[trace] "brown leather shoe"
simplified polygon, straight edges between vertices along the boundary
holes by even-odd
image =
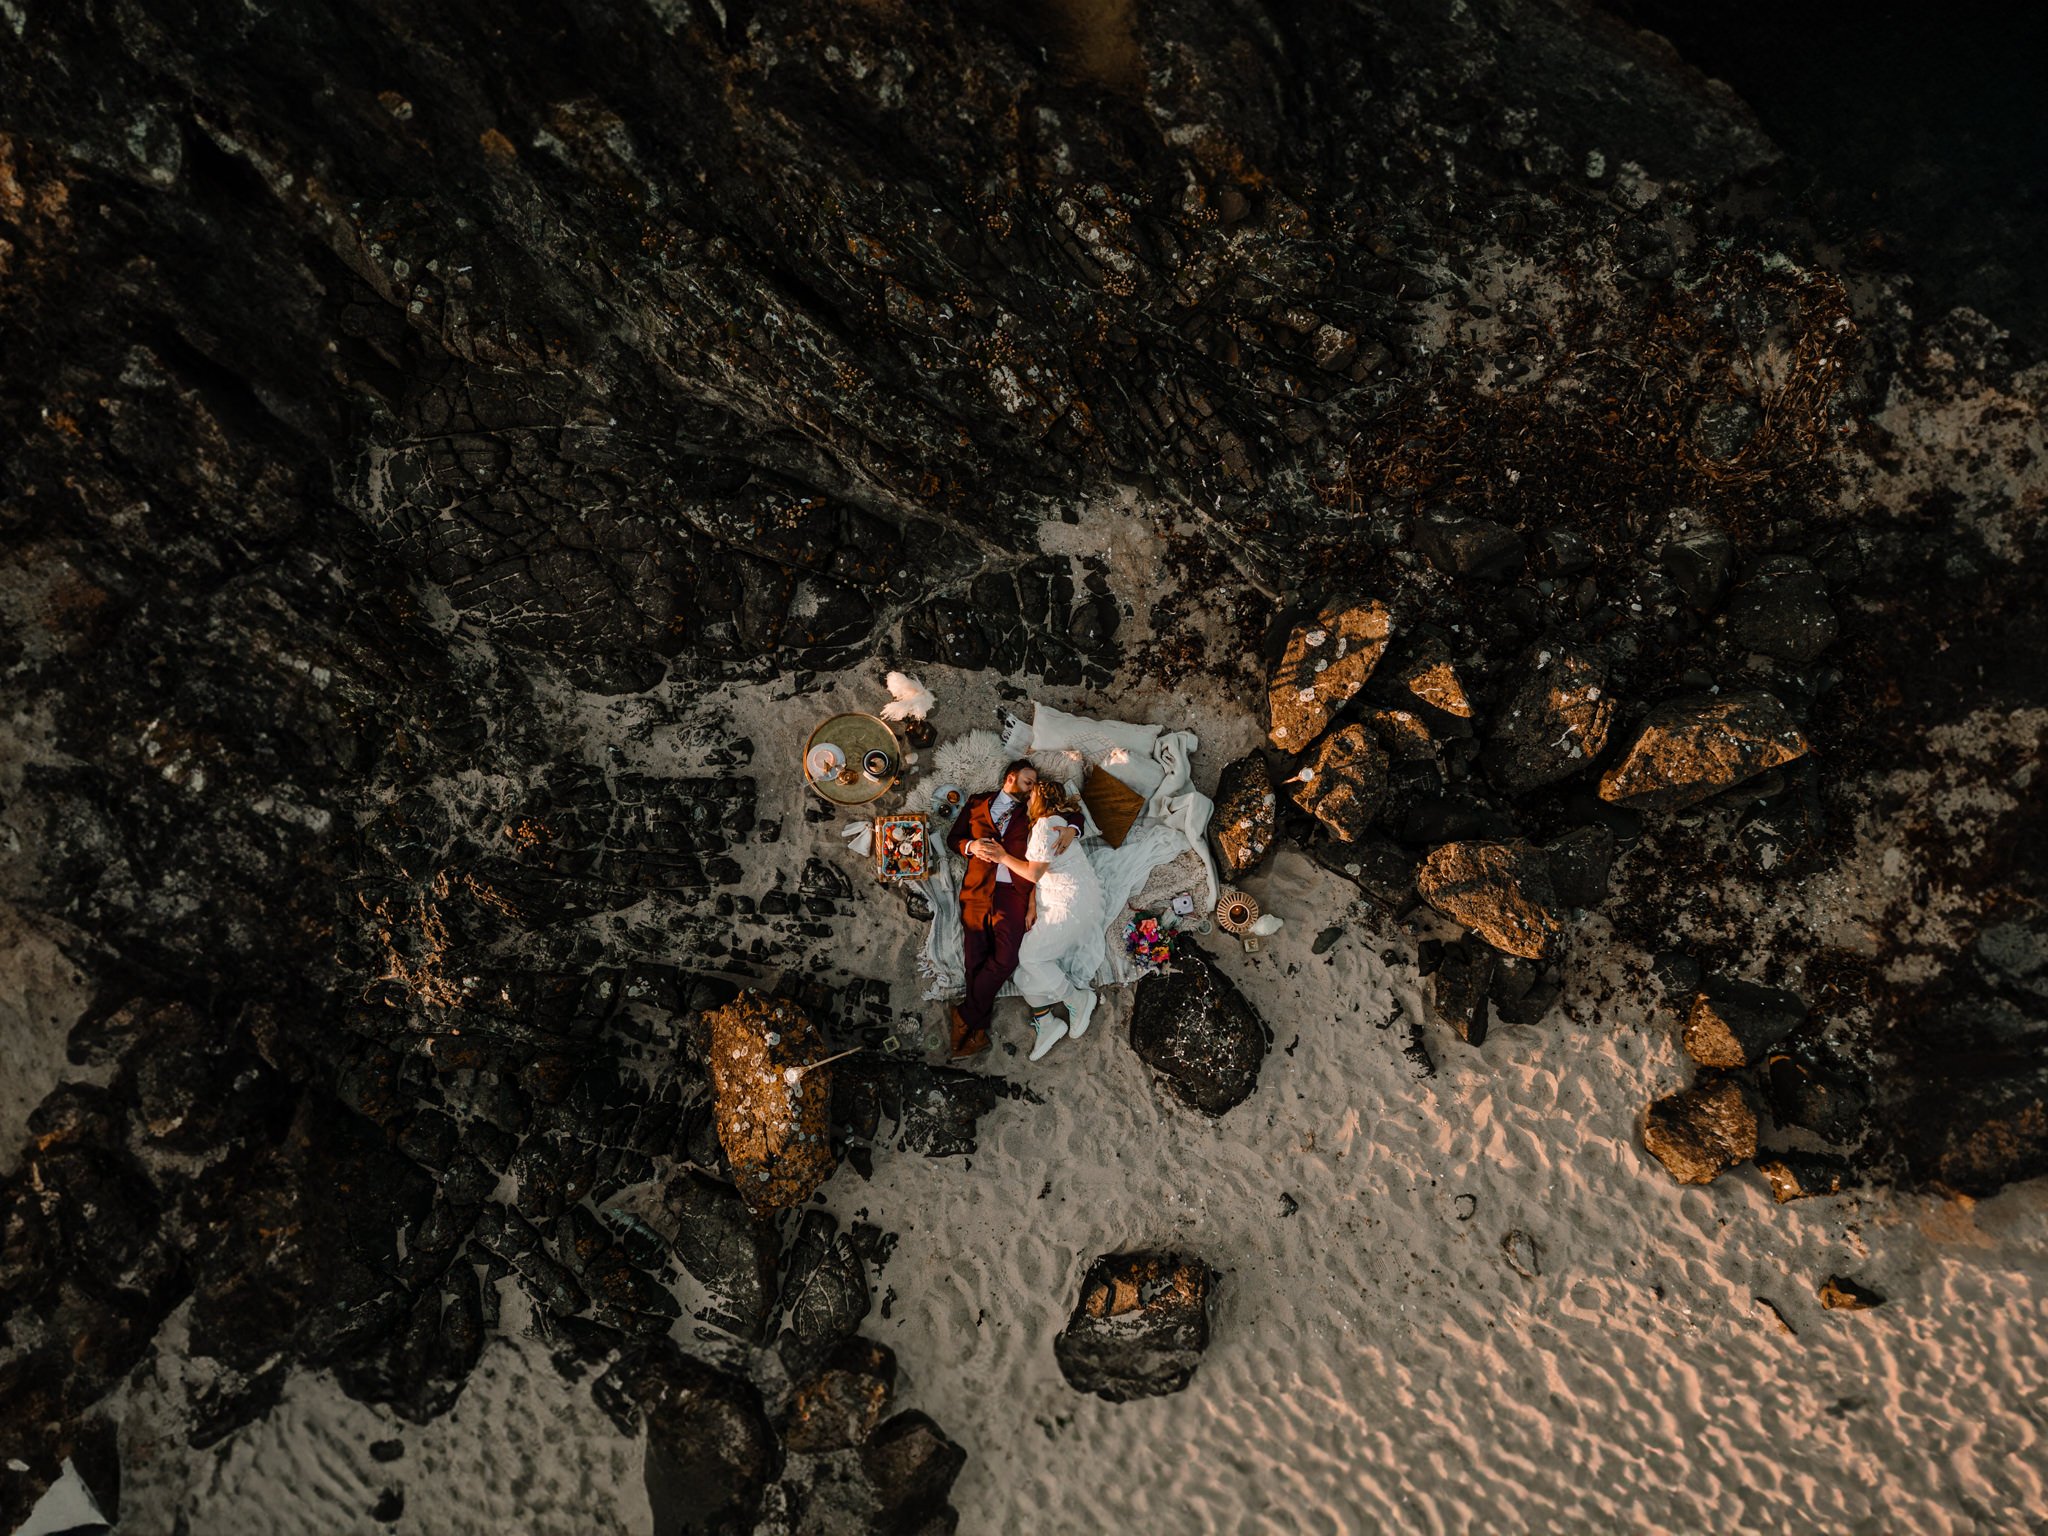
[[[949,1007],[949,1050],[951,1054],[958,1055],[964,1042],[972,1032],[960,1008],[956,1005]]]
[[[976,1056],[990,1049],[992,1042],[989,1032],[985,1028],[975,1031],[954,1047],[951,1053],[951,1060],[962,1060]]]

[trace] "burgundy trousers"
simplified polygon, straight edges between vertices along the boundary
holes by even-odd
[[[998,992],[1016,968],[1032,886],[1027,882],[1015,879],[995,884],[992,906],[981,923],[967,923],[964,936],[966,995],[959,1009],[971,1033],[987,1029]]]

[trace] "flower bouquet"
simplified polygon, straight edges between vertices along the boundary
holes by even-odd
[[[1171,962],[1175,935],[1163,925],[1158,914],[1140,911],[1134,915],[1125,927],[1124,940],[1127,955],[1140,972],[1156,971]]]

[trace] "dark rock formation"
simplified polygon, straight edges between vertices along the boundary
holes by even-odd
[[[911,1411],[900,1413],[880,1425],[860,1446],[860,1462],[874,1490],[879,1508],[879,1530],[885,1533],[952,1529],[952,1513],[945,1499],[966,1460],[966,1452],[948,1438],[926,1414]]]
[[[1858,1311],[1871,1309],[1884,1304],[1886,1297],[1852,1279],[1837,1275],[1830,1275],[1817,1288],[1817,1295],[1823,1307],[1832,1310]]]
[[[1547,860],[1541,851],[1521,844],[1448,843],[1425,858],[1418,875],[1419,894],[1437,911],[1470,929],[1499,951],[1532,960],[1544,959],[1561,927]]]
[[[1273,745],[1288,753],[1305,750],[1323,733],[1333,713],[1354,696],[1372,674],[1392,633],[1391,615],[1385,604],[1377,601],[1349,601],[1327,605],[1315,617],[1295,626],[1268,684],[1268,732]]]
[[[1699,1065],[1716,1068],[1737,1068],[1757,1064],[1806,1020],[1806,1003],[1791,992],[1713,975],[1707,978],[1693,1001],[1684,1025],[1683,1044],[1688,1055]]]
[[[1784,1203],[1797,1199],[1839,1193],[1846,1181],[1846,1169],[1841,1161],[1820,1154],[1780,1151],[1756,1155],[1756,1166],[1767,1182],[1776,1201]]]
[[[1270,1042],[1266,1026],[1235,985],[1219,972],[1205,950],[1184,938],[1175,948],[1173,967],[1165,973],[1145,976],[1138,984],[1130,1022],[1130,1042],[1137,1055],[1158,1073],[1163,1085],[1176,1100],[1207,1115],[1221,1116],[1252,1094]]]
[[[746,1339],[762,1339],[775,1311],[778,1246],[774,1224],[751,1211],[734,1187],[694,1170],[676,1177],[663,1192],[663,1201],[672,1224],[672,1240],[677,1259],[712,1297],[708,1320]]]
[[[1209,1342],[1209,1306],[1219,1277],[1197,1258],[1171,1253],[1142,1252],[1098,1257],[1084,1275],[1075,1310],[1053,1345],[1060,1371],[1073,1388],[1117,1403],[1178,1392],[1188,1385]]]
[[[1334,837],[1347,844],[1363,841],[1386,804],[1388,784],[1388,760],[1386,750],[1360,725],[1351,725],[1326,736],[1305,771],[1309,776],[1292,791],[1295,803],[1315,816]]]
[[[836,1219],[821,1210],[807,1209],[790,1246],[781,1301],[788,1322],[777,1344],[789,1374],[798,1378],[820,1367],[842,1341],[852,1336],[870,1311],[871,1292],[865,1265],[849,1238],[838,1231]]]
[[[844,1341],[817,1371],[798,1383],[793,1392],[782,1441],[790,1452],[814,1454],[854,1448],[866,1440],[885,1415],[896,1383],[896,1358],[887,1347],[867,1339],[855,1338]]]
[[[1597,654],[1560,647],[1538,646],[1521,663],[1521,680],[1497,718],[1482,759],[1489,775],[1509,793],[1520,794],[1554,783],[1586,768],[1605,748],[1615,706],[1606,691],[1607,665]]]
[[[1983,1192],[2048,1168],[2037,966],[1991,931],[2036,909],[2048,853],[2013,790],[2023,743],[1972,756],[1959,742],[2042,701],[2039,481],[2007,424],[2039,418],[2039,388],[1987,322],[1908,310],[1891,275],[1828,271],[1744,109],[1656,45],[1579,7],[1142,6],[1114,66],[1057,60],[1033,15],[986,8],[560,4],[516,26],[477,1],[207,10],[136,0],[108,11],[18,5],[0,67],[0,551],[0,711],[23,726],[0,807],[0,895],[54,924],[104,997],[74,1042],[104,1088],[52,1094],[18,1175],[0,1181],[1,1420],[31,1474],[0,1488],[2,1530],[185,1296],[212,1372],[191,1433],[208,1443],[251,1419],[303,1365],[415,1418],[452,1403],[509,1275],[563,1339],[626,1359],[661,1322],[659,1202],[602,1234],[583,1217],[684,1162],[755,1193],[717,1136],[701,1021],[744,987],[791,989],[832,952],[832,883],[754,866],[780,828],[757,818],[754,747],[720,689],[926,656],[1073,689],[1231,670],[1250,696],[1269,635],[1282,651],[1267,723],[1295,758],[1354,713],[1390,757],[1384,833],[1310,850],[1392,912],[1413,896],[1413,858],[1447,841],[1541,845],[1566,902],[1560,835],[1592,819],[1566,782],[1601,753],[1599,711],[1769,680],[1683,718],[1653,711],[1609,798],[1659,811],[1745,790],[1736,843],[1621,817],[1606,916],[1646,955],[1712,932],[1722,970],[1774,948],[1751,881],[1822,869],[1902,813],[1885,788],[1909,769],[1996,810],[1899,841],[1978,945],[1929,982],[1897,982],[1908,933],[1870,912],[1882,953],[1811,955],[1860,1013],[1818,1012],[1767,1066],[1774,1115],[1854,1149],[1856,1171]],[[802,1105],[799,1188],[848,1145],[954,1156],[1008,1086],[911,1062],[841,1067],[826,1128]],[[1136,485],[1166,557],[1146,573],[1041,549],[1039,521]],[[1543,647],[1606,674],[1556,751],[1506,723]],[[1531,1015],[1550,979],[1496,958],[1468,1021]],[[1241,1097],[1263,1048],[1237,1027],[1222,1064]],[[743,1457],[719,1509],[743,1519],[765,1463]],[[1921,419],[1966,408],[1977,441],[1948,444]],[[754,1333],[759,1289],[716,1315]],[[1118,615],[1144,610],[1153,638],[1126,648]],[[1709,621],[1735,571],[1751,573],[1725,623]]]
[[[691,1359],[665,1343],[647,1347],[614,1366],[599,1394],[630,1406],[646,1429],[646,1483],[657,1536],[740,1536],[754,1529],[765,1489],[780,1473],[783,1456],[756,1389],[745,1380]]]
[[[1808,559],[1798,556],[1771,556],[1755,564],[1730,595],[1726,611],[1730,630],[1737,641],[1751,650],[1796,663],[1812,663],[1836,641],[1839,630],[1825,580]]]
[[[1807,741],[1777,698],[1766,692],[1749,692],[1713,700],[1689,699],[1674,701],[1652,708],[1624,759],[1602,777],[1599,793],[1607,801],[1647,810],[1668,811],[1682,809],[1806,754]]]
[[[1646,1112],[1642,1131],[1645,1148],[1662,1163],[1676,1181],[1683,1184],[1707,1184],[1728,1167],[1755,1155],[1758,1120],[1737,1083],[1724,1079],[1707,1080],[1651,1104]]]
[[[1524,540],[1514,530],[1485,519],[1431,512],[1418,519],[1410,534],[1412,544],[1441,572],[1455,576],[1494,581],[1513,574],[1523,560]]]
[[[1446,947],[1433,973],[1429,998],[1432,1017],[1468,1044],[1476,1046],[1484,1042],[1489,1028],[1488,995],[1500,953],[1482,942],[1469,937]]]
[[[1219,778],[1209,833],[1221,873],[1228,879],[1239,879],[1261,864],[1277,838],[1277,791],[1264,755],[1254,752],[1227,765]]]

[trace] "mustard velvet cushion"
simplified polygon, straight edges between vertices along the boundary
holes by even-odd
[[[1132,826],[1145,810],[1146,799],[1099,765],[1089,769],[1082,786],[1081,798],[1100,833],[1111,847],[1121,847]]]

